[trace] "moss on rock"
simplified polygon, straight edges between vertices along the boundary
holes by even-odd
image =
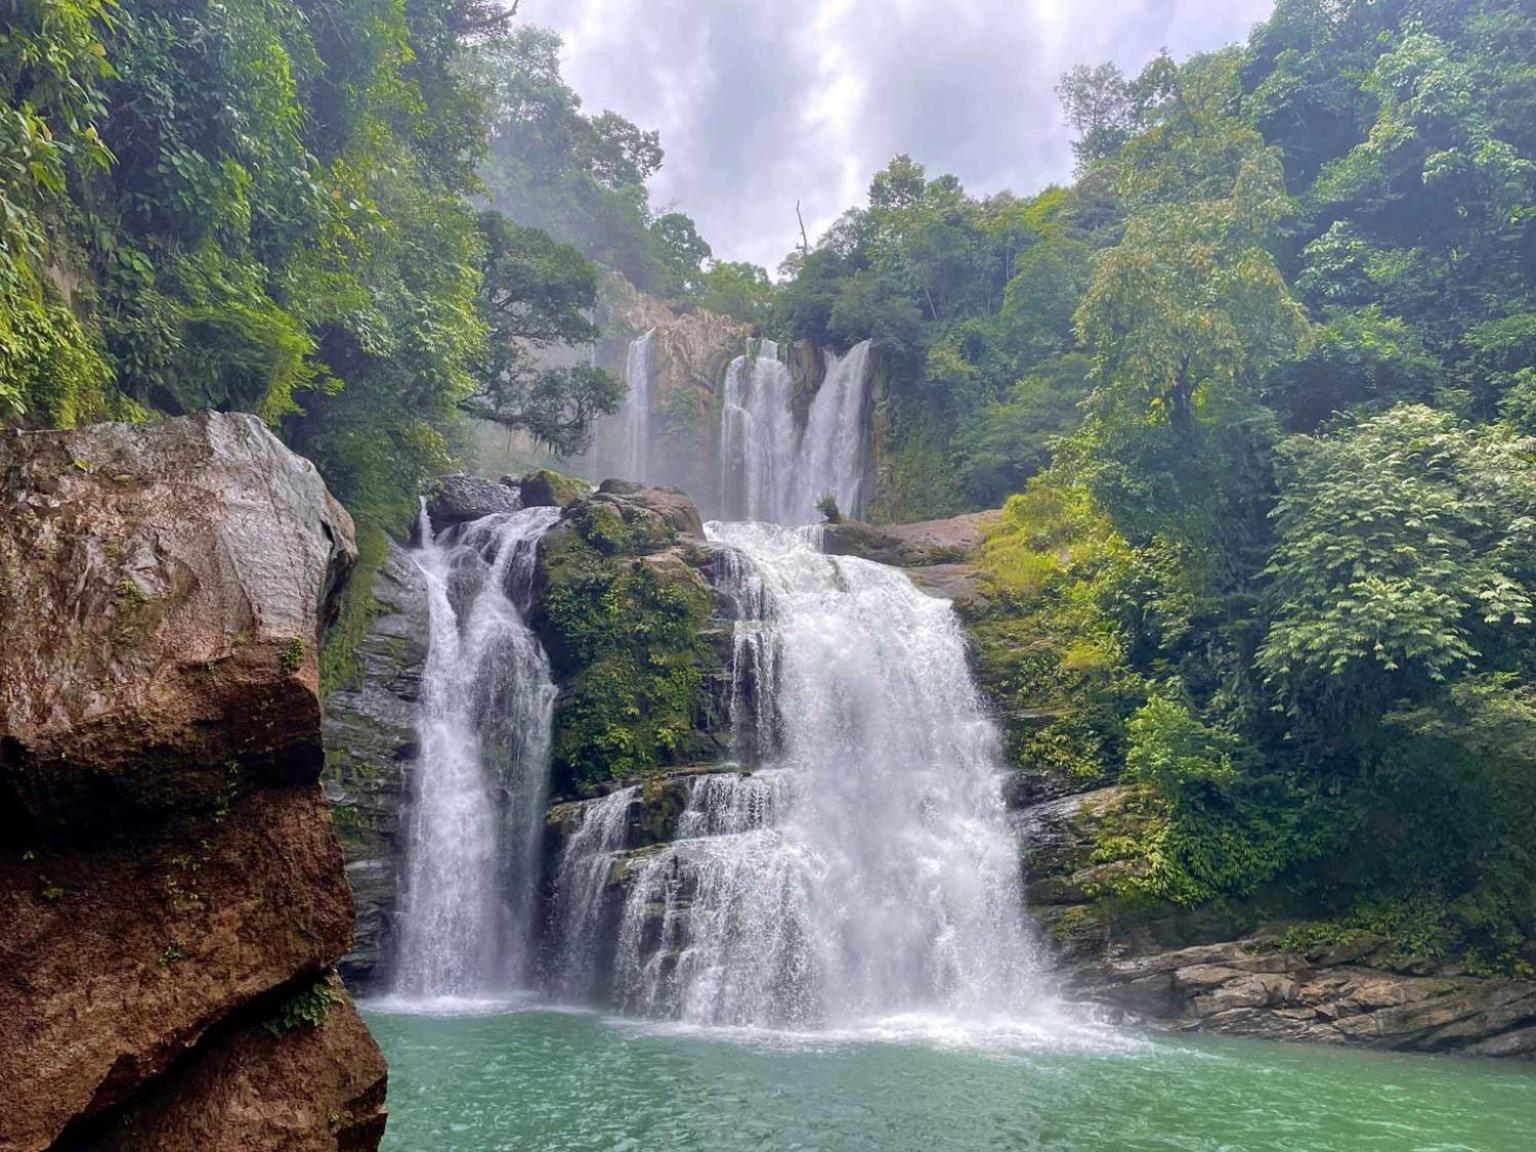
[[[709,586],[696,567],[700,549],[679,543],[679,532],[665,516],[648,506],[643,491],[620,498],[595,498],[574,504],[563,523],[546,537],[540,555],[540,592],[532,620],[543,637],[562,691],[553,736],[552,777],[556,794],[591,795],[608,781],[628,778],[685,760],[695,749],[707,679],[716,656],[704,635],[713,602]]]

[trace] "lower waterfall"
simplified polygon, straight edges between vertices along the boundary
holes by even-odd
[[[539,539],[560,517],[557,509],[537,508],[489,516],[435,536],[423,511],[420,547],[414,555],[425,576],[429,599],[429,651],[422,680],[419,728],[421,752],[408,825],[400,935],[392,992],[404,1000],[494,997],[525,983],[533,927],[555,689],[544,650],[522,620]]]
[[[805,531],[758,524],[713,524],[708,536],[730,549],[722,590],[737,606],[733,724],[742,761],[693,779],[671,843],[626,852],[626,815],[634,795],[619,792],[589,807],[566,849],[557,881],[564,964],[591,982],[604,913],[595,907],[608,877],[623,876],[623,906],[610,919],[609,1001],[626,1012],[706,1024],[818,1028],[912,1013],[997,1017],[1023,1013],[1037,997],[1035,956],[1025,926],[1017,852],[1000,797],[998,737],[971,683],[962,633],[948,603],[922,594],[902,573],[867,561],[820,554]]]

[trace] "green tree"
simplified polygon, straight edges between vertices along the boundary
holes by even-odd
[[[574,248],[557,242],[540,230],[516,226],[498,213],[486,211],[478,219],[485,246],[479,300],[489,328],[485,363],[477,368],[474,392],[459,402],[471,414],[522,430],[561,454],[575,454],[586,448],[596,417],[615,411],[623,393],[622,384],[609,373],[590,366],[550,367],[540,362],[541,354],[554,347],[590,344],[599,333],[586,314],[596,305],[597,269]]]
[[[1276,508],[1277,543],[1269,568],[1270,625],[1255,662],[1279,700],[1304,722],[1338,726],[1330,735],[1348,741],[1397,699],[1425,699],[1470,670],[1501,661],[1509,644],[1523,646],[1532,618],[1531,587],[1536,574],[1536,444],[1500,426],[1469,427],[1447,413],[1408,404],[1321,437],[1292,439],[1284,445],[1284,482]]]

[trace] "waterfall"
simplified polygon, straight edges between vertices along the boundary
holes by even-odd
[[[539,508],[489,516],[435,536],[423,510],[420,548],[414,555],[425,576],[429,599],[429,649],[422,680],[419,726],[421,751],[408,828],[400,939],[394,978],[394,994],[414,1000],[495,995],[517,987],[526,977],[547,782],[554,689],[545,652],[522,620],[540,538],[560,517],[557,509]]]
[[[963,635],[948,603],[919,593],[901,572],[861,560],[821,555],[804,534],[762,524],[710,524],[710,538],[732,548],[737,559],[722,583],[738,609],[736,675],[752,681],[739,695],[739,736],[755,748],[758,771],[712,773],[695,779],[673,843],[631,855],[625,900],[616,933],[612,997],[624,1010],[699,1023],[812,1027],[921,1011],[966,1015],[1015,1013],[1028,1007],[1035,964],[1024,922],[1017,853],[1000,798],[998,736],[983,710],[967,668]]]
[[[761,341],[751,353],[733,359],[726,370],[721,419],[721,508],[730,519],[776,521],[788,514],[787,490],[799,444],[792,408],[792,380],[788,367],[779,360],[779,348],[773,341]]]
[[[627,353],[625,375],[628,390],[622,404],[620,415],[622,434],[619,462],[623,478],[641,481],[648,479],[651,454],[651,423],[652,383],[654,372],[656,333],[654,327],[632,342]]]
[[[825,378],[809,405],[803,429],[796,426],[792,378],[775,343],[762,340],[753,352],[732,361],[726,372],[721,420],[719,505],[730,518],[793,525],[817,520],[816,503],[831,494],[844,514],[856,516],[863,512],[863,483],[866,461],[869,342],[862,342],[842,358],[827,353]]]

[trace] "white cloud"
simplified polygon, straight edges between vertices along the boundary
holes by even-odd
[[[652,183],[655,202],[689,212],[721,258],[750,259],[771,268],[797,241],[794,203],[801,201],[808,226],[816,233],[859,200],[871,175],[897,152],[909,152],[935,173],[953,172],[976,194],[1008,188],[1025,193],[1070,176],[1071,154],[1054,93],[1057,77],[1070,66],[1109,59],[1133,71],[1164,46],[1179,57],[1241,39],[1273,7],[1269,0],[756,0],[523,0],[518,19],[553,26],[567,38],[566,76],[591,111],[612,108],[644,127],[660,129],[668,162]]]

